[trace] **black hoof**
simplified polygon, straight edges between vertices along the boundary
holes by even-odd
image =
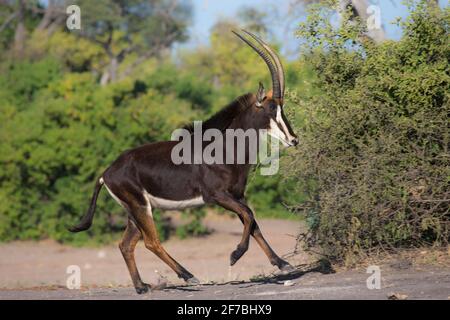
[[[286,262],[287,263],[283,264],[280,268],[279,266],[280,271],[282,271],[282,273],[287,274],[294,272],[296,270],[293,266]]]
[[[144,283],[142,286],[136,287],[135,288],[135,289],[138,295],[139,294],[143,294],[148,292],[150,288],[150,286],[149,285]]]
[[[200,282],[196,277],[192,277],[190,278],[185,280],[186,283],[190,285],[196,285],[200,284]]]
[[[230,266],[232,266],[241,258],[245,251],[238,248],[239,249],[237,249],[231,253],[230,258]]]

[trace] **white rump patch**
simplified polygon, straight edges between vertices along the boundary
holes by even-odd
[[[105,186],[107,190],[111,196],[118,204],[124,208],[126,208],[123,202],[111,191],[105,183],[104,183],[103,178],[100,178],[100,183],[104,184],[104,186]]]

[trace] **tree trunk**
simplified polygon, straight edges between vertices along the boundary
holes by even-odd
[[[14,50],[14,56],[18,58],[22,58],[24,55],[26,35],[26,30],[24,20],[25,22],[25,4],[24,0],[18,0],[17,5],[18,5],[17,10],[17,25],[15,31],[13,52]]]
[[[111,56],[110,59],[111,59],[108,66],[105,69],[102,75],[100,80],[100,84],[103,86],[109,84],[107,83],[112,83],[118,80],[118,70],[119,62],[117,57],[115,56]]]
[[[53,16],[54,5],[54,0],[49,0],[43,17],[39,23],[36,28],[36,30],[45,30],[50,24],[52,20]]]
[[[118,63],[118,58],[115,56],[114,55],[111,59],[109,68],[110,82],[115,82],[117,79],[117,74],[119,62]]]
[[[36,26],[35,31],[47,31],[47,35],[51,35],[62,25],[66,18],[65,9],[65,5],[66,1],[56,0],[49,0],[43,16],[37,27]]]
[[[103,86],[107,85],[109,81],[109,71],[108,69],[110,68],[107,68],[103,73],[100,80],[100,85]]]
[[[368,24],[368,31],[366,35],[370,38],[377,43],[383,42],[386,38],[384,29],[380,20],[379,26],[374,27],[372,23],[373,23],[375,19],[382,18],[375,15],[382,13],[378,12],[374,12],[368,11],[370,5],[367,0],[340,0],[340,6],[341,10],[346,10],[350,7],[352,9],[353,15],[350,19],[354,19],[355,17],[359,17],[360,19]],[[379,11],[379,6],[375,6],[376,7]]]

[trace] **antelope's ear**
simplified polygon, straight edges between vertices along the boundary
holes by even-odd
[[[260,81],[259,83],[259,87],[256,96],[256,100],[257,100],[256,104],[259,108],[260,107],[262,106],[262,102],[266,96],[264,87],[262,83]]]

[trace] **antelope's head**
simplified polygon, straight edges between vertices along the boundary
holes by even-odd
[[[268,130],[268,134],[276,138],[281,141],[284,146],[296,146],[298,143],[298,137],[293,131],[283,111],[284,105],[285,77],[283,67],[278,56],[265,42],[255,35],[245,30],[241,30],[254,39],[263,49],[258,47],[242,35],[234,31],[232,32],[252,48],[265,62],[270,72],[272,81],[272,90],[267,95],[261,82],[260,81],[255,101],[251,107],[252,117],[258,128]]]

